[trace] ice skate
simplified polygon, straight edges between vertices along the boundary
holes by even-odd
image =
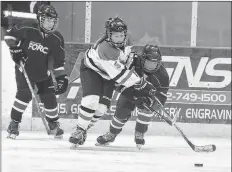
[[[15,139],[17,135],[18,137],[19,133],[19,122],[17,122],[13,120],[12,120],[9,125],[9,126],[7,130],[8,134],[7,138],[11,139]]]
[[[77,148],[79,145],[83,145],[86,139],[87,135],[87,131],[78,126],[77,125],[76,131],[73,133],[71,135],[69,139],[69,142],[72,143],[71,147],[69,148],[73,149]]]
[[[134,140],[136,144],[136,147],[140,150],[145,143],[144,137],[144,133],[142,133],[135,131],[135,136]]]
[[[48,124],[50,131],[51,129],[51,134],[55,136],[53,137],[57,139],[62,139],[63,137],[64,132],[63,129],[60,128],[60,123],[58,122],[51,122],[49,123]]]
[[[110,132],[108,132],[103,135],[98,137],[97,139],[97,143],[94,145],[99,146],[103,146],[110,145],[108,144],[114,142],[115,138],[116,138],[117,134],[114,134]]]

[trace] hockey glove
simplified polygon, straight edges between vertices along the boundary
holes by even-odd
[[[10,47],[10,50],[11,56],[13,60],[16,64],[20,65],[20,61],[22,61],[24,64],[25,62],[27,59],[27,58],[24,54],[22,50],[22,48],[18,47]]]
[[[151,83],[146,80],[147,79],[142,78],[140,82],[141,83],[139,83],[135,85],[134,84],[134,89],[140,92],[143,96],[147,96],[149,97],[154,95],[156,91],[156,89]]]
[[[144,105],[143,103],[144,108],[142,108],[149,111],[153,111],[152,112],[158,109],[160,109],[160,106],[164,106],[163,105],[156,96],[151,97],[147,98],[150,100],[148,101],[144,101]]]
[[[140,97],[136,99],[135,97],[135,104],[137,108],[148,111],[149,113],[150,111],[151,110],[147,107],[152,107],[154,102],[153,99],[152,99],[149,97]]]
[[[66,75],[61,75],[57,77],[56,78],[57,84],[57,88],[55,90],[55,94],[58,95],[63,94],[65,91],[66,93],[66,91],[68,87],[68,76]]]

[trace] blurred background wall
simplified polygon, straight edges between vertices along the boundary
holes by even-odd
[[[91,38],[91,42],[95,42],[104,32],[104,22],[110,17],[118,16],[125,20],[137,44],[151,43],[160,45],[181,46],[190,46],[192,2],[164,2],[160,1],[154,2],[108,2],[92,2]],[[222,47],[231,47],[231,2],[222,2],[198,2],[198,16],[197,37],[196,46]],[[66,42],[85,42],[85,2],[72,2],[52,1],[49,3],[56,8],[60,16],[59,26],[59,30],[63,35]],[[28,2],[21,2],[20,3],[22,7],[24,3],[25,9],[29,7]],[[12,4],[13,1],[8,1]],[[19,1],[14,1],[18,3]]]

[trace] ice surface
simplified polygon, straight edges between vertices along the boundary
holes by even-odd
[[[94,144],[98,135],[94,134],[89,134],[86,141],[85,145],[78,148],[78,150],[71,150],[68,140],[70,133],[65,135],[63,140],[55,140],[44,132],[37,132],[21,131],[20,135],[14,140],[6,139],[7,134],[4,130],[2,133],[2,172],[202,172],[231,172],[231,140],[224,138],[189,138],[197,145],[214,144],[217,146],[217,150],[212,153],[196,153],[192,151],[181,137],[161,136],[146,136],[146,144],[142,150],[136,150],[132,135],[119,135],[111,145],[106,147],[96,147]],[[203,163],[204,167],[195,167],[193,163]]]

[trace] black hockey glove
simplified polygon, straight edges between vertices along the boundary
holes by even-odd
[[[145,111],[149,111],[151,110],[147,107],[152,107],[154,102],[153,99],[152,99],[149,97],[140,97],[136,99],[137,98],[134,98],[135,100],[135,104],[137,108],[147,110]]]
[[[24,54],[22,48],[18,47],[10,47],[10,50],[11,56],[13,60],[16,64],[20,65],[20,61],[22,61],[24,64],[25,62],[27,59],[27,58]]]
[[[144,108],[143,109],[153,112],[158,109],[161,107],[159,106],[164,106],[162,104],[156,96],[155,96],[148,97],[148,100],[143,102],[145,103],[143,104]]]
[[[66,93],[66,91],[68,87],[68,76],[66,75],[61,75],[57,77],[56,78],[57,84],[57,88],[55,90],[55,94],[58,95],[63,94],[65,91]]]
[[[140,82],[141,83],[137,83],[139,84],[134,85],[134,89],[140,92],[142,96],[151,97],[149,96],[154,96],[155,92],[156,92],[156,88],[149,82],[145,79],[143,77]]]

